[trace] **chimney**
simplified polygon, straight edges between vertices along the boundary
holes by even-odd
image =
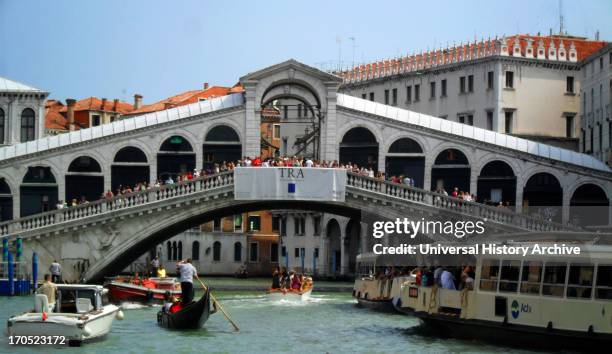
[[[106,98],[102,98],[102,101],[100,110],[103,111],[105,110],[105,107],[107,100]]]
[[[203,86],[203,89],[206,90],[209,88],[209,83],[207,82],[205,82]]]
[[[67,116],[69,128],[70,132],[75,130],[74,109],[76,103],[76,99],[66,99],[67,109]]]
[[[139,94],[135,94],[134,97],[134,110],[137,110],[141,108],[142,104],[142,98],[143,96]]]
[[[116,112],[118,111],[118,107],[119,99],[114,99],[113,104],[113,111]]]
[[[164,102],[164,110],[166,110],[172,108],[173,104],[170,102]]]

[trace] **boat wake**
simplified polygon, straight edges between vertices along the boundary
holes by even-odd
[[[119,305],[119,307],[122,309],[127,310],[140,309],[152,307],[161,306],[157,304],[151,305],[146,305],[141,303],[131,302],[124,302]]]

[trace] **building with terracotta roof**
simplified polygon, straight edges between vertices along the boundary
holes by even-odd
[[[25,84],[5,78],[0,77],[0,146],[5,145],[12,145],[17,143],[31,141],[40,138],[44,135],[44,103],[49,93]]]
[[[545,142],[574,150],[578,149],[580,123],[578,114],[580,107],[581,61],[605,46],[607,42],[564,35],[537,36],[527,35],[517,35],[509,37],[491,39],[358,66],[338,74],[345,80],[340,91],[351,95],[474,126]]]
[[[128,113],[121,115],[124,117],[131,117],[139,115],[163,110],[198,102],[212,98],[224,96],[233,93],[243,92],[244,91],[240,84],[237,84],[232,87],[211,86],[207,83],[204,83],[203,88],[198,90],[192,90],[186,91],[151,104],[146,105],[136,108]]]
[[[580,151],[589,154],[605,162],[608,166],[612,166],[612,42],[607,45],[587,58],[583,60],[580,78],[581,82],[580,94],[582,101],[580,106],[581,118],[581,138]]]
[[[70,129],[67,118],[59,112],[65,108],[64,104],[60,101],[52,99],[45,101],[45,135],[55,135],[63,133],[68,132]]]
[[[134,111],[134,105],[115,99],[111,102],[105,98],[90,97],[78,101],[71,99],[66,99],[66,105],[59,111],[68,121],[68,125],[71,130],[82,128],[87,128],[112,122],[121,116]],[[135,94],[135,99],[140,96]]]

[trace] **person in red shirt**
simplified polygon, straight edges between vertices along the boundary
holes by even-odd
[[[260,157],[255,157],[252,161],[252,166],[256,167],[260,167],[262,163]]]
[[[452,193],[452,197],[453,197],[457,198],[459,194],[458,188],[456,187],[455,187]]]

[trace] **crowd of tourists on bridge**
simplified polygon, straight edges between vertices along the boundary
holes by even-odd
[[[294,156],[292,157],[275,157],[271,158],[253,157],[246,157],[237,161],[224,161],[200,170],[196,169],[178,174],[167,173],[165,178],[159,178],[152,182],[143,181],[133,186],[123,185],[118,186],[114,191],[109,189],[101,195],[99,199],[111,199],[115,197],[145,190],[187,182],[202,177],[230,171],[238,167],[290,167],[341,168],[362,176],[390,182],[411,187],[415,187],[415,180],[408,175],[395,175],[387,176],[384,172],[373,169],[371,165],[366,167],[351,162],[341,163],[337,160],[330,161],[313,159],[306,157]],[[460,190],[456,186],[450,193],[441,187],[431,191],[439,194],[470,202],[476,202],[478,198],[474,194]],[[70,202],[58,201],[57,209],[67,208],[90,203],[84,195],[78,199],[74,198]],[[509,207],[509,203],[484,201],[488,204],[502,208]]]

